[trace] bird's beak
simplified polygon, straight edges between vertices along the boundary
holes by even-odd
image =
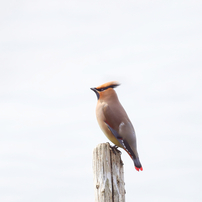
[[[91,88],[89,89],[93,90],[96,94],[98,100],[100,96],[97,90],[95,89],[97,88]]]

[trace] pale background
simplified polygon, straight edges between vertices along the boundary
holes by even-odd
[[[144,171],[139,173],[134,169],[133,162],[124,151],[122,156],[125,166],[126,202],[202,202],[202,148],[201,144],[202,138],[202,95],[202,1],[192,0],[163,1],[111,0],[76,0],[72,1],[56,0],[32,0],[5,1],[1,0],[0,11],[0,202],[89,202],[94,200],[92,161],[92,151],[97,144],[108,141],[99,128],[95,117],[96,95],[90,89],[108,81],[115,80],[119,81],[122,85],[116,89],[121,102],[126,110],[136,130],[138,141],[138,150]]]

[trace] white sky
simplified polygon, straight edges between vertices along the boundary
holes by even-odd
[[[97,144],[108,141],[98,126],[95,116],[96,95],[89,89],[111,80],[118,80],[122,85],[116,89],[121,102],[126,110],[136,130],[138,141],[138,150],[144,171],[138,173],[134,168],[133,163],[128,155],[124,151],[122,156],[125,166],[126,202],[132,202],[136,201],[143,202],[202,202],[202,196],[202,149],[201,145],[202,119],[202,89],[202,12],[202,2],[196,0],[146,1],[124,0],[97,1],[29,0],[10,1],[0,1],[0,202],[7,202],[64,202],[68,201],[81,202],[94,201],[92,162],[92,151]]]

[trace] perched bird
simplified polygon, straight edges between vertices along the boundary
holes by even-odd
[[[135,132],[133,126],[124,109],[120,103],[114,88],[120,85],[120,84],[114,81],[112,81],[91,89],[92,90],[96,93],[98,100],[96,108],[96,115],[98,123],[100,127],[109,140],[117,146],[122,148],[129,154],[133,161],[136,169],[137,171],[141,170],[142,171],[143,169],[138,156],[136,142],[136,137]]]

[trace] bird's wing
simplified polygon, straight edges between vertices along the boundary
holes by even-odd
[[[103,113],[105,118],[105,120],[104,120],[109,126],[117,131],[118,131],[118,128],[121,122],[122,122],[122,118],[120,110],[116,110],[112,107],[111,107],[107,104],[105,104],[102,109],[103,109]]]
[[[106,104],[103,108],[103,113],[105,117],[105,122],[112,133],[116,138],[122,146],[128,153],[131,157],[133,159],[137,158],[135,153],[136,153],[133,148],[133,144],[135,147],[136,150],[136,144],[135,133],[133,127],[128,118],[125,112],[126,111],[120,111],[116,110],[116,112],[112,112],[114,111],[107,105]]]
[[[132,159],[135,165],[136,170],[139,171],[139,170],[143,170],[141,163],[140,163],[136,147],[136,138],[134,129],[124,109],[122,108],[116,108],[116,110],[112,110],[108,105],[105,105],[103,108],[103,112],[105,119],[104,121],[107,126],[111,132],[122,146],[122,147],[129,155]]]

